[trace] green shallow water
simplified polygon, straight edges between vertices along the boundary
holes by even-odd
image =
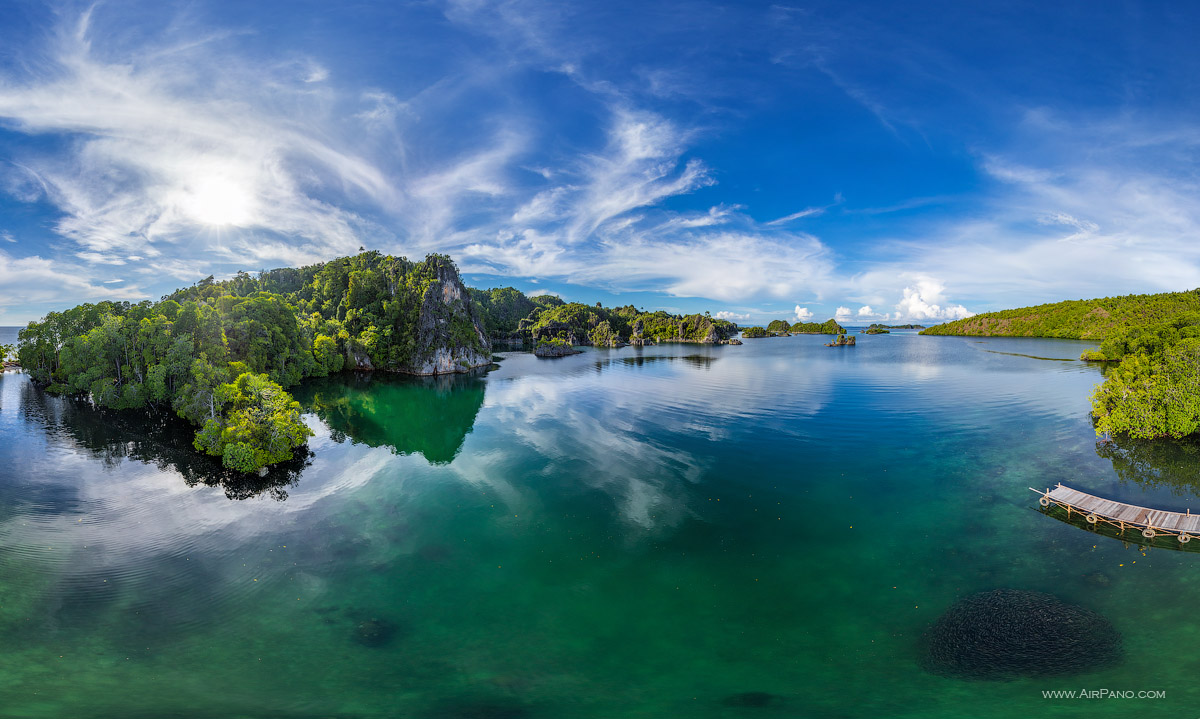
[[[14,372],[0,377],[0,717],[470,717],[474,718],[1091,716],[1122,712],[1194,715],[1200,579],[1197,554],[1128,545],[1042,515],[1029,488],[1063,484],[1126,501],[1200,512],[1187,449],[1130,449],[1118,457],[1098,455],[1086,411],[1098,368],[1072,360],[1089,344],[1054,340],[975,340],[895,334],[860,338],[857,348],[824,348],[821,337],[765,338],[737,347],[667,346],[590,351],[556,361],[513,353],[486,377],[421,379],[346,374],[296,389],[314,432],[310,455],[255,481],[235,480],[187,450],[189,436],[172,421],[105,412],[44,395]],[[1124,636],[1124,661],[1091,674],[991,682],[945,678],[922,670],[921,633],[959,597],[1000,587],[1043,591],[1104,614]],[[1166,690],[1166,699],[1045,700],[1043,689]]]

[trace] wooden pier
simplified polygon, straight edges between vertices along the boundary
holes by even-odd
[[[1090,524],[1106,524],[1118,528],[1123,535],[1127,528],[1137,530],[1146,540],[1161,536],[1175,537],[1180,544],[1186,544],[1194,538],[1200,538],[1200,515],[1159,510],[1109,500],[1072,489],[1059,483],[1054,489],[1038,490],[1029,488],[1040,495],[1039,504],[1045,508],[1054,505],[1065,509],[1069,519],[1073,513],[1079,514]]]

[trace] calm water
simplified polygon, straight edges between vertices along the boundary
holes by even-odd
[[[737,347],[667,346],[594,351],[556,361],[514,353],[487,377],[426,380],[345,375],[297,389],[315,436],[310,455],[255,481],[231,478],[188,450],[189,435],[169,419],[110,413],[43,395],[21,374],[5,373],[0,385],[0,717],[356,717],[473,718],[1098,716],[1116,711],[1195,716],[1200,554],[1125,545],[1041,515],[1028,488],[1064,483],[1117,498],[1200,511],[1186,461],[1172,454],[1101,458],[1087,418],[1087,395],[1101,374],[1074,359],[1089,344],[1054,340],[980,340],[895,334],[860,338],[857,348],[824,348],[821,337],[765,338]],[[1082,676],[987,682],[942,678],[921,669],[920,635],[957,597],[997,587],[1046,591],[1106,615],[1125,637],[1126,657],[1115,667]],[[1043,689],[1167,690],[1165,700],[1043,700]]]

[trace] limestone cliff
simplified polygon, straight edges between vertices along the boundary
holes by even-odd
[[[411,362],[401,367],[400,371],[420,375],[430,375],[463,372],[490,364],[492,355],[491,343],[471,302],[469,292],[462,282],[454,265],[447,259],[432,256],[425,261],[435,263],[436,277],[426,286],[421,303],[417,325],[416,346]]]

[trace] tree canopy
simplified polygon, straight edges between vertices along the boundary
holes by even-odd
[[[153,303],[104,302],[80,305],[33,322],[19,332],[19,362],[48,391],[88,398],[99,407],[126,409],[167,407],[198,427],[195,448],[220,457],[226,467],[247,473],[289,459],[311,433],[299,419],[299,409],[285,390],[308,377],[323,376],[365,363],[380,369],[408,370],[441,347],[465,347],[482,355],[489,348],[463,288],[461,302],[454,303],[461,286],[450,258],[432,254],[421,262],[367,252],[312,266],[264,271],[256,277],[242,272],[223,282],[209,277]]]
[[[1103,340],[1115,331],[1129,327],[1157,325],[1183,313],[1200,311],[1200,289],[1184,292],[1120,296],[1085,300],[1073,300],[1022,308],[985,313],[927,328],[920,334],[931,335],[1020,336]]]

